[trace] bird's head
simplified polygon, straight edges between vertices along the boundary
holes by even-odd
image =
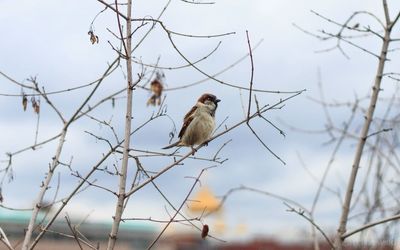
[[[218,98],[214,95],[208,93],[204,93],[198,100],[197,103],[197,107],[201,107],[206,108],[204,109],[212,115],[210,116],[214,116],[216,110],[218,106],[218,102],[220,102],[220,99],[216,99]]]
[[[218,104],[218,102],[222,101],[216,97],[215,95],[207,93],[203,94],[198,100],[198,102],[206,105],[213,105],[217,106]]]

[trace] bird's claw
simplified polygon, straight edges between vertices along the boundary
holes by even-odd
[[[193,146],[191,146],[192,152],[192,156],[197,152],[197,148],[196,150]]]

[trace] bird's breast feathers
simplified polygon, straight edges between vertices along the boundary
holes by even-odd
[[[185,132],[181,138],[181,143],[184,145],[197,145],[202,143],[208,139],[213,131],[215,127],[215,122],[214,117],[212,117],[208,111],[198,108],[192,115],[192,120],[187,127]]]

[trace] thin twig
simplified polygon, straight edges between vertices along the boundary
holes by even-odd
[[[247,119],[249,119],[251,107],[251,102],[253,86],[254,68],[253,56],[252,53],[248,32],[246,29],[246,34],[248,46],[250,58],[251,65],[251,69],[249,85],[249,91],[248,106],[247,113]]]
[[[210,168],[206,168],[202,170],[195,180],[195,181],[189,191],[181,204],[177,209],[173,216],[171,218],[169,222],[167,223],[159,234],[149,246],[147,249],[151,249],[157,242],[163,234],[168,227],[173,221],[178,214],[179,212],[187,201],[189,197],[193,191],[199,180],[204,171],[208,170]]]
[[[205,144],[201,144],[191,150],[181,158],[168,165],[156,174],[152,176],[141,184],[135,187],[126,193],[126,196],[129,196],[133,194],[163,174],[168,171],[182,162],[187,158],[200,149],[205,146]],[[279,105],[299,95],[305,91],[305,90],[301,91],[301,92],[291,95],[290,96],[280,100],[276,103],[273,105],[256,112],[252,114],[249,118],[250,119],[245,119],[241,121],[221,132],[211,137],[207,142],[208,143],[225,134],[245,123],[249,120],[253,119],[258,116],[259,113],[263,113],[274,108]]]
[[[67,224],[71,231],[75,240],[77,243],[80,249],[83,250],[82,246],[78,237],[75,229],[72,225],[68,215],[68,213],[65,217],[65,218],[67,222]]]
[[[398,220],[400,219],[400,215],[399,214],[386,218],[372,222],[362,226],[356,229],[349,231],[342,235],[343,240],[344,239],[349,237],[364,230],[375,226],[381,224],[386,223],[392,221]]]
[[[321,233],[332,249],[334,249],[334,245],[333,244],[329,238],[326,234],[322,229],[321,227],[316,224],[314,220],[310,219],[309,217],[304,214],[304,211],[295,209],[285,202],[284,203],[289,209],[286,211],[293,212],[299,215],[305,219],[309,222]]]

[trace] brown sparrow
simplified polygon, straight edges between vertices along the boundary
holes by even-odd
[[[196,105],[192,107],[190,111],[186,114],[183,121],[183,125],[179,133],[179,141],[165,147],[162,149],[168,149],[177,146],[188,146],[192,147],[195,145],[199,145],[207,142],[215,128],[215,112],[220,101],[216,96],[211,94],[205,93],[198,99]]]

